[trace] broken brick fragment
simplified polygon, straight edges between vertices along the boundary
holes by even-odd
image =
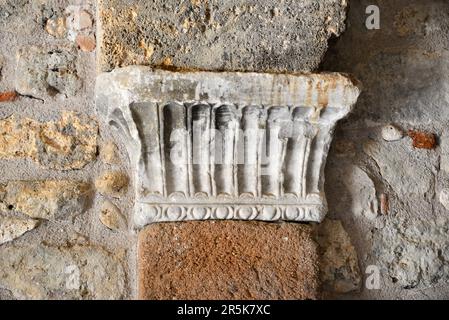
[[[0,102],[11,102],[15,100],[18,96],[16,92],[14,91],[9,91],[7,92],[1,92],[0,95]]]
[[[380,196],[380,210],[382,215],[388,215],[390,208],[389,204],[389,200],[388,195],[387,195],[383,193]]]
[[[91,52],[95,50],[96,46],[95,40],[94,36],[90,35],[88,36],[82,35],[78,35],[76,38],[76,42],[81,50],[84,52]]]
[[[408,136],[412,138],[413,142],[413,146],[414,148],[425,149],[434,149],[436,146],[436,138],[434,134],[421,131],[409,130],[408,132]]]

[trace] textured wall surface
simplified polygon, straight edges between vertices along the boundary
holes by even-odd
[[[122,222],[131,199],[126,198],[126,183],[126,161],[103,129],[96,113],[94,101],[95,65],[95,46],[86,46],[95,36],[96,1],[21,1],[0,0],[0,7],[0,162],[0,299],[106,299],[129,298],[133,296],[134,244],[137,240]],[[124,194],[121,202],[115,196]],[[94,182],[98,176],[97,189]]]
[[[317,245],[313,239],[312,227],[305,225],[286,223],[273,223],[234,221],[197,221],[195,222],[153,224],[142,231],[139,237],[139,298],[146,299],[296,299],[317,299],[319,295],[319,273]]]
[[[273,0],[230,0],[226,1],[204,0],[179,1],[175,0],[162,1],[130,0],[100,0],[99,22],[103,31],[99,35],[101,54],[98,61],[102,70],[110,70],[116,67],[136,64],[155,65],[174,68],[211,70],[244,71],[312,71],[318,66],[327,48],[327,40],[332,36],[339,35],[344,28],[347,0],[304,0],[300,1],[292,0],[277,1]]]
[[[449,298],[449,292],[449,132],[447,128],[449,112],[449,2],[441,0],[350,1],[344,34],[347,1],[269,1],[257,2],[229,1],[230,6],[218,6],[216,2],[187,1],[185,10],[169,2],[132,1],[143,5],[143,11],[112,0],[94,1],[58,0],[0,0],[0,219],[0,299],[44,298],[49,299],[128,299],[138,297],[137,288],[141,287],[141,297],[172,297],[175,293],[158,289],[166,283],[138,282],[138,260],[159,263],[147,248],[157,248],[169,252],[164,257],[171,263],[193,263],[191,258],[209,248],[200,242],[190,257],[176,237],[181,236],[194,245],[201,237],[223,239],[228,246],[211,246],[224,251],[210,256],[248,270],[243,257],[236,259],[225,248],[249,253],[251,263],[260,262],[258,286],[250,287],[261,297],[319,297],[317,268],[319,264],[324,296],[348,298]],[[130,190],[133,183],[123,141],[104,122],[94,104],[96,71],[136,63],[185,68],[268,71],[309,71],[318,68],[324,70],[350,73],[363,82],[364,90],[351,116],[339,124],[329,156],[326,172],[326,192],[330,214],[323,224],[309,226],[244,223],[233,229],[228,222],[215,222],[213,227],[199,223],[149,226],[141,236],[140,244],[143,254],[138,256],[138,236],[129,220],[134,200]],[[225,237],[237,231],[237,239],[243,234],[254,234],[271,244],[256,261],[251,249]],[[380,30],[367,30],[365,8],[376,3],[380,9]],[[366,289],[365,283],[370,265],[380,272],[380,288],[375,290]],[[276,257],[278,277],[266,269],[270,257]],[[200,226],[201,230],[193,238],[186,235]],[[300,277],[311,274],[308,288]],[[141,268],[140,273],[151,280],[152,273]],[[237,284],[252,286],[243,279],[235,278]],[[103,25],[109,37],[97,29],[97,24]],[[160,16],[140,30],[138,24],[152,20]],[[328,39],[341,34],[338,39],[333,38],[325,55]],[[285,251],[276,250],[286,240]],[[299,269],[289,275],[296,262]],[[156,5],[157,10],[148,10],[149,5]],[[268,288],[270,292],[257,291]]]
[[[449,184],[448,150],[449,82],[449,3],[445,1],[396,0],[392,1],[351,1],[346,32],[334,44],[327,54],[321,69],[344,72],[349,72],[362,81],[364,88],[352,115],[340,123],[330,154],[326,172],[327,182],[326,193],[329,203],[331,217],[341,219],[357,251],[362,272],[370,265],[377,266],[381,272],[380,290],[368,290],[363,286],[361,292],[352,293],[349,297],[378,298],[449,298],[449,266],[448,243],[449,217],[447,191]],[[380,9],[381,24],[379,30],[367,30],[364,25],[365,9],[369,4],[377,4]]]

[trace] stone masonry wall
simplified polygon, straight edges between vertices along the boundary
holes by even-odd
[[[133,235],[127,232],[126,220],[121,212],[128,212],[130,199],[126,197],[127,173],[125,160],[120,156],[121,152],[102,129],[94,106],[96,1],[21,1],[0,0],[0,9],[0,133],[0,299],[124,299],[133,297],[133,242]],[[116,196],[125,194],[121,202]]]
[[[447,192],[448,184],[447,149],[449,102],[449,36],[449,3],[445,1],[400,1],[361,1],[352,1],[348,16],[346,33],[331,46],[321,67],[325,70],[349,72],[362,81],[364,88],[352,115],[340,123],[329,157],[326,173],[327,182],[326,193],[330,208],[330,218],[341,220],[357,250],[361,271],[365,271],[371,264],[379,268],[381,275],[380,290],[363,290],[346,297],[369,298],[408,298],[412,299],[449,298],[448,273],[448,233],[449,223]],[[371,4],[379,5],[381,21],[380,30],[367,30],[363,24],[365,8]]]
[[[277,299],[326,298],[448,298],[449,294],[448,212],[449,208],[448,85],[449,4],[445,0],[380,1],[351,0],[255,1],[186,1],[184,8],[175,1],[55,0],[0,0],[0,212],[0,299],[257,298]],[[144,64],[172,70],[198,69],[205,70],[292,72],[321,70],[348,72],[363,82],[364,90],[352,115],[338,126],[326,169],[326,194],[329,205],[328,218],[321,224],[264,223],[260,222],[201,222],[154,224],[138,234],[130,219],[134,201],[129,161],[124,143],[100,116],[94,102],[96,73],[132,64]],[[367,30],[365,8],[371,4],[379,5],[381,15],[381,30]],[[380,272],[380,288],[371,290],[365,286],[370,265]],[[257,239],[246,246],[245,235]]]

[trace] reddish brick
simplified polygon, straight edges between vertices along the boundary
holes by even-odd
[[[162,223],[151,225],[141,231],[139,238],[139,299],[314,299],[318,298],[319,274],[317,247],[312,238],[312,228],[307,225],[288,223],[276,223],[229,221],[197,221],[180,223]]]
[[[389,204],[389,200],[388,195],[387,195],[383,193],[380,196],[380,208],[381,214],[386,215],[388,214],[390,209]]]
[[[91,36],[79,35],[76,38],[76,42],[81,50],[85,52],[91,52],[95,50],[96,46],[95,40],[94,36],[90,35]]]
[[[0,95],[0,102],[10,102],[16,100],[16,99],[18,96],[16,92],[14,91],[10,91],[6,92],[1,92]]]
[[[430,133],[423,132],[421,131],[409,130],[408,134],[413,140],[413,147],[423,149],[434,149],[436,146],[436,138],[434,134]]]

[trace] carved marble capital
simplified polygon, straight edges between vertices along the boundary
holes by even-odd
[[[350,112],[360,92],[358,83],[345,75],[334,73],[289,75],[279,74],[195,72],[172,72],[134,66],[102,74],[97,79],[97,107],[110,125],[121,132],[126,143],[133,171],[136,195],[135,218],[136,228],[153,222],[210,219],[222,219],[312,221],[321,222],[327,210],[324,192],[324,167],[336,122]]]

